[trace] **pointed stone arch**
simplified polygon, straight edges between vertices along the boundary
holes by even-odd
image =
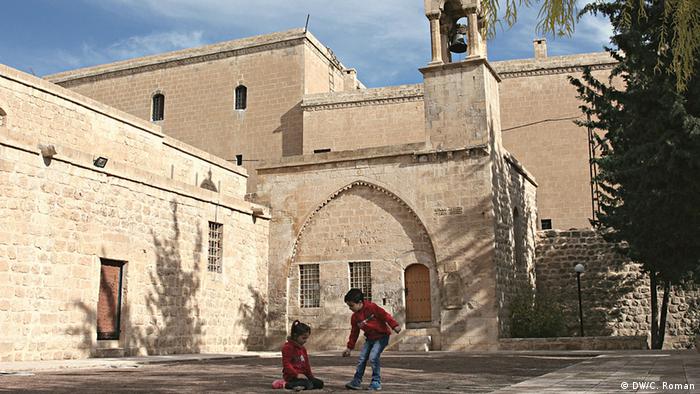
[[[419,226],[420,230],[426,237],[429,249],[428,254],[433,263],[437,261],[431,236],[423,221],[417,214],[415,210],[402,198],[395,193],[387,189],[372,182],[363,180],[356,180],[336,190],[324,199],[308,214],[295,237],[287,267],[288,275],[290,275],[292,267],[296,261],[299,249],[303,242],[304,235],[315,218],[326,206],[348,191],[358,187],[365,187],[384,194],[389,197],[409,213],[412,218]]]

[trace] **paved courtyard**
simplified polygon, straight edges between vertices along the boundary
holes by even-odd
[[[525,352],[461,353],[450,352],[408,353],[387,352],[383,357],[384,391],[398,393],[415,392],[438,393],[467,392],[539,393],[544,392],[645,392],[700,393],[700,354],[690,351],[680,352],[606,352],[597,354],[586,352]],[[286,392],[270,389],[270,383],[281,376],[280,357],[274,353],[245,353],[236,355],[191,355],[122,359],[98,359],[50,362],[0,363],[0,392],[90,393],[101,392]],[[316,375],[325,381],[327,386],[322,392],[346,392],[343,386],[353,373],[355,358],[343,358],[334,353],[312,354],[312,363]]]

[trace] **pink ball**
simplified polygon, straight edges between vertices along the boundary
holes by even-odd
[[[272,382],[272,388],[275,389],[280,389],[284,388],[285,384],[285,381],[281,379],[278,379]]]

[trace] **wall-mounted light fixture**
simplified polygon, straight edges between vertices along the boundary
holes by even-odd
[[[40,151],[41,155],[45,158],[52,158],[57,153],[54,145],[50,144],[38,144],[37,146]]]
[[[106,165],[108,161],[108,159],[100,156],[101,157],[94,158],[93,162],[94,166],[98,167],[99,168],[104,168]]]

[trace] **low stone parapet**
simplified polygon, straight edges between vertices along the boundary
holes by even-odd
[[[566,337],[544,338],[504,338],[499,340],[499,350],[644,350],[648,349],[647,341],[647,337],[643,336],[619,336],[609,337]]]

